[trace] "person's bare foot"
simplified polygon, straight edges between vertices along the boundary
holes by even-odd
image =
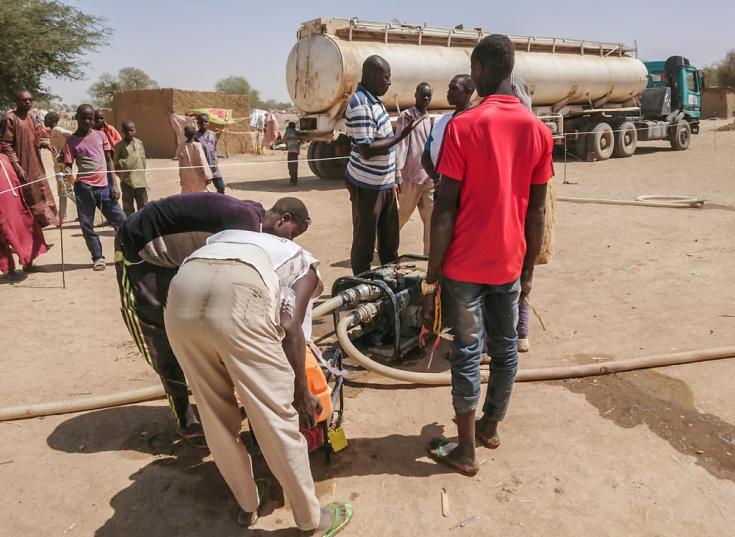
[[[480,444],[486,448],[495,449],[500,446],[500,438],[497,431],[498,423],[500,422],[483,417],[475,421],[475,435]]]

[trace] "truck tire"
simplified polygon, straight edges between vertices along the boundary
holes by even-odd
[[[688,149],[691,141],[691,127],[688,121],[682,118],[676,125],[670,129],[669,141],[673,149],[679,151]]]
[[[595,160],[607,160],[612,156],[614,148],[614,135],[612,127],[608,123],[603,122],[596,124],[587,137],[588,145],[588,151],[594,154]]]
[[[308,166],[310,170],[314,176],[321,177],[321,173],[317,166],[319,163],[314,161],[317,145],[320,142],[310,142],[307,151]]]
[[[345,176],[345,172],[351,147],[349,140],[346,136],[342,135],[335,141],[331,142],[318,141],[310,143],[309,154],[309,159],[317,159],[317,162],[310,160],[310,168],[314,174],[323,179],[330,180],[344,180]],[[318,160],[320,159],[334,159],[332,160]],[[345,157],[343,158],[334,158],[336,157]]]
[[[624,122],[616,129],[615,136],[615,143],[613,152],[613,156],[617,158],[623,158],[630,157],[635,153],[637,146],[637,131],[634,123],[630,122]]]
[[[579,160],[583,162],[587,160],[587,147],[588,143],[586,134],[578,134],[578,138],[575,142],[574,149],[574,154]]]

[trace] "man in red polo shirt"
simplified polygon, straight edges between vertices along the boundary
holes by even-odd
[[[478,471],[475,455],[475,438],[485,447],[495,448],[500,444],[496,426],[505,416],[517,368],[517,339],[518,301],[522,286],[525,292],[530,290],[534,264],[542,245],[546,184],[553,175],[552,134],[512,93],[511,78],[514,62],[514,47],[508,36],[490,35],[478,43],[471,56],[472,78],[482,101],[478,106],[456,116],[447,126],[437,168],[441,178],[432,221],[429,266],[423,290],[428,299],[440,285],[444,321],[453,337],[452,370],[452,393],[459,439],[458,444],[441,441],[432,443],[430,455],[469,476]],[[475,411],[480,399],[480,360],[486,336],[491,359],[489,384],[481,418],[475,421]],[[427,323],[432,308],[427,307]]]

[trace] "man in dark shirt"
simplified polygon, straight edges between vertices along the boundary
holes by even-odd
[[[238,200],[228,196],[205,192],[171,196],[147,204],[139,211],[130,216],[117,232],[115,243],[116,270],[121,298],[123,318],[141,353],[152,368],[159,374],[171,408],[177,420],[179,435],[198,446],[204,444],[202,428],[189,403],[186,379],[166,336],[163,313],[169,286],[179,267],[190,254],[204,245],[209,235],[230,229],[261,231],[292,240],[304,232],[310,223],[308,212],[304,204],[296,198],[283,198],[277,201],[272,209],[266,211],[259,202]]]

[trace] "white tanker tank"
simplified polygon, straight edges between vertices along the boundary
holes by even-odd
[[[414,104],[414,95],[417,84],[427,81],[434,89],[434,97],[429,108],[435,112],[449,109],[445,89],[453,76],[470,71],[470,55],[475,44],[488,33],[478,30],[467,30],[360,21],[356,19],[315,19],[301,25],[296,43],[289,54],[286,71],[286,82],[290,96],[301,112],[299,130],[302,137],[313,142],[310,146],[310,158],[325,158],[349,154],[349,143],[345,136],[344,111],[360,79],[362,63],[369,55],[378,54],[388,61],[392,70],[391,87],[382,100],[393,115]],[[535,112],[557,134],[568,134],[572,131],[592,130],[600,123],[589,118],[615,115],[615,121],[605,121],[591,143],[589,137],[570,134],[581,157],[608,158],[615,152],[619,156],[628,156],[635,151],[635,141],[629,140],[637,131],[625,117],[640,114],[639,99],[646,88],[648,77],[646,66],[632,55],[635,49],[621,44],[599,43],[563,39],[509,36],[516,47],[516,71],[527,83]],[[337,179],[343,177],[344,161],[334,160],[311,164],[315,175]],[[614,136],[612,127],[623,125],[630,128],[625,136]]]

